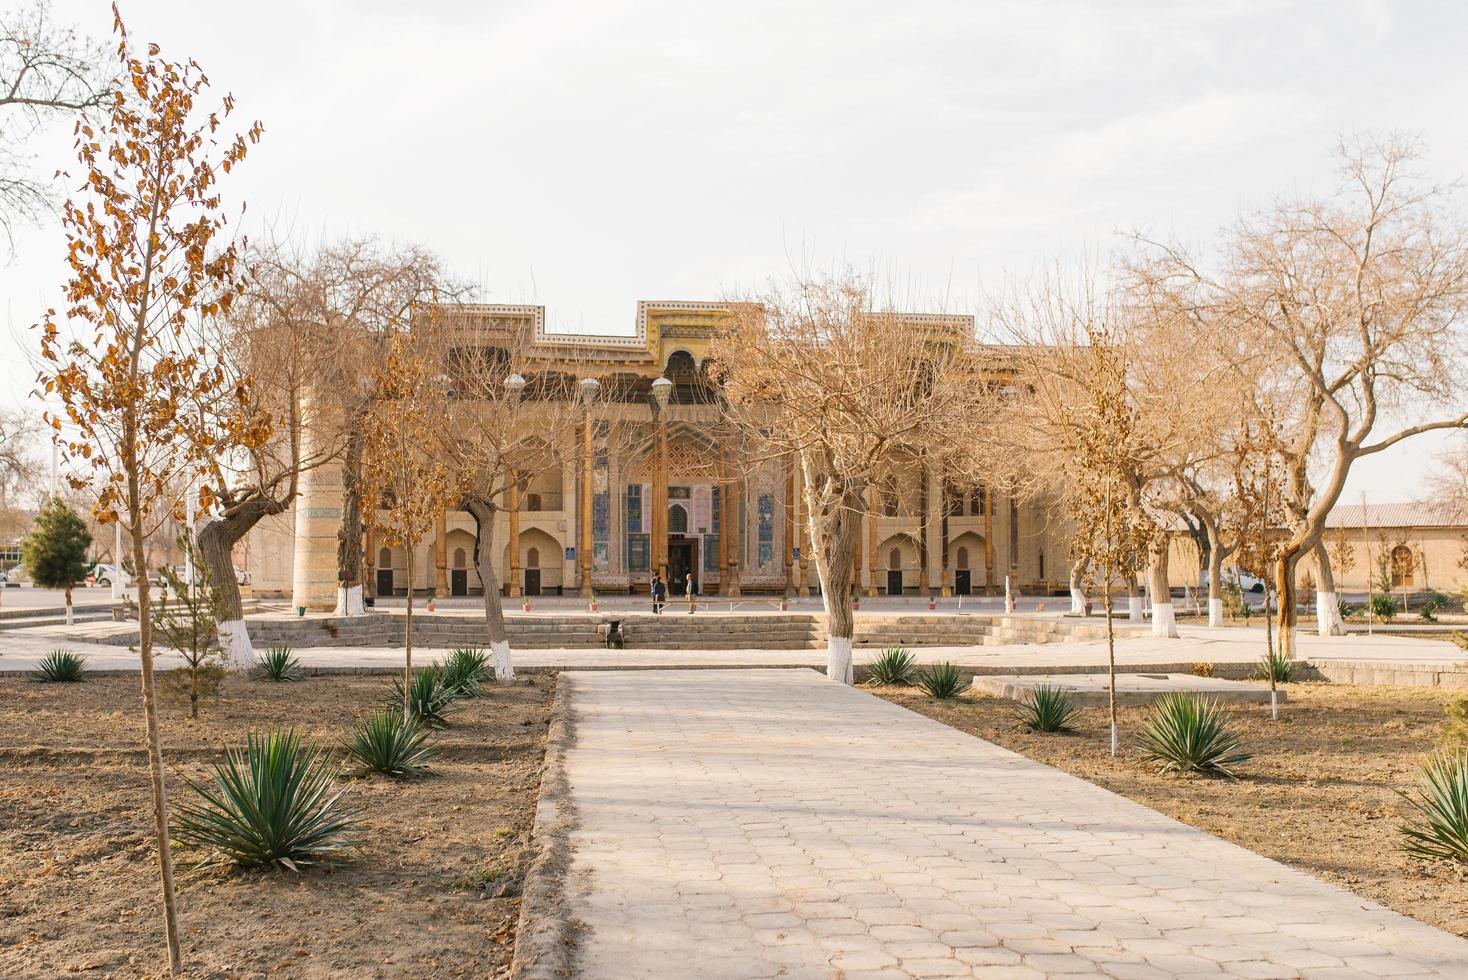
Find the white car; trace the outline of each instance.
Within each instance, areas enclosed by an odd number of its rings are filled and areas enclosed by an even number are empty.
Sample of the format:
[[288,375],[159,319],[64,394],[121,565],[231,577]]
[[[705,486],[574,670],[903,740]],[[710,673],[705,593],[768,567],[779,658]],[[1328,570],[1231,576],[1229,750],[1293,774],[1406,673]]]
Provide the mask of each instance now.
[[[1235,567],[1223,569],[1223,579],[1225,583],[1232,582],[1237,582],[1241,591],[1256,594],[1262,594],[1265,590],[1265,581]],[[1202,573],[1200,581],[1202,589],[1208,587],[1208,574],[1206,570]]]
[[[116,566],[111,564],[97,564],[89,578],[89,584],[98,587],[110,587],[118,572]],[[123,579],[124,586],[131,585],[130,576]]]

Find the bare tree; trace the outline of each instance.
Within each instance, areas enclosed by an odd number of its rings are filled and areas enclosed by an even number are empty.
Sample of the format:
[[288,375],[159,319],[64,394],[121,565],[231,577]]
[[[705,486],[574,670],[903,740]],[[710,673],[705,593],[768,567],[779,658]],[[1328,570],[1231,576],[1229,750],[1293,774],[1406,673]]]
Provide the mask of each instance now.
[[52,206],[52,197],[45,183],[31,173],[26,142],[53,118],[105,105],[109,98],[115,64],[107,58],[105,48],[52,21],[46,0],[37,0],[29,6],[0,16],[0,227],[12,241],[15,222],[32,220]]
[[209,351],[200,323],[226,313],[244,287],[235,247],[226,240],[218,180],[241,162],[262,131],[258,123],[230,138],[221,129],[234,104],[229,96],[214,110],[198,106],[208,83],[197,64],[166,61],[152,44],[145,56],[134,56],[119,18],[119,56],[130,86],[109,99],[104,112],[82,117],[75,148],[87,178],[79,199],[69,200],[63,208],[70,271],[65,316],[49,311],[41,327],[41,389],[60,402],[61,412],[48,418],[67,457],[89,473],[73,482],[98,490],[93,512],[106,522],[120,521],[128,533],[137,580],[142,695],[170,970],[181,971],[166,792],[153,671],[153,613],[145,561],[147,540],[156,532],[160,506],[182,518],[187,503],[170,492],[181,482],[196,482],[207,506],[221,484],[218,459],[261,435],[238,408],[248,401],[248,384],[235,380]]
[[967,443],[966,409],[974,400],[972,344],[967,318],[909,315],[874,304],[870,282],[851,273],[799,278],[753,299],[732,304],[732,326],[715,342],[711,355],[723,380],[729,421],[741,432],[756,457],[797,460],[828,626],[828,678],[843,683],[853,682],[851,596],[855,570],[855,552],[870,488],[902,457],[943,465],[947,453]]
[[[271,435],[226,460],[227,481],[219,493],[216,508],[196,528],[197,548],[219,592],[220,629],[232,662],[241,668],[253,662],[253,650],[243,621],[241,597],[233,569],[232,548],[262,520],[287,511],[299,494],[301,476],[324,465],[345,465],[348,507],[356,510],[355,478],[360,458],[360,413],[365,409],[376,348],[382,336],[410,321],[415,306],[430,299],[439,278],[437,259],[415,248],[388,249],[369,238],[347,240],[310,251],[286,239],[251,249],[245,259],[250,284],[224,324],[217,345],[237,376],[253,378],[251,417],[270,426]],[[357,603],[339,598],[339,613],[360,612],[360,554],[356,555],[343,587]],[[361,517],[344,523],[343,542],[356,542],[360,552]]]
[[577,371],[574,354],[559,358],[555,371],[535,346],[532,326],[485,317],[473,309],[447,306],[435,320],[438,357],[451,382],[453,397],[449,403],[451,425],[441,427],[440,454],[453,471],[453,483],[461,492],[457,502],[475,522],[474,564],[481,582],[486,622],[497,680],[508,681],[515,677],[500,592],[503,576],[498,566],[494,533],[496,519],[503,510],[517,511],[535,473],[583,457],[581,430],[599,415],[610,393],[585,372]]
[[1425,186],[1410,171],[1418,150],[1400,138],[1344,144],[1339,149],[1344,185],[1332,198],[1283,203],[1240,222],[1228,236],[1221,273],[1209,274],[1179,246],[1157,245],[1156,256],[1172,282],[1202,291],[1256,355],[1246,368],[1280,411],[1271,441],[1282,454],[1285,475],[1283,499],[1288,531],[1274,569],[1282,653],[1293,657],[1296,620],[1296,568],[1302,557],[1314,552],[1355,461],[1384,451],[1423,432],[1468,427],[1463,401],[1465,374],[1461,369],[1468,333],[1468,238],[1444,188]]

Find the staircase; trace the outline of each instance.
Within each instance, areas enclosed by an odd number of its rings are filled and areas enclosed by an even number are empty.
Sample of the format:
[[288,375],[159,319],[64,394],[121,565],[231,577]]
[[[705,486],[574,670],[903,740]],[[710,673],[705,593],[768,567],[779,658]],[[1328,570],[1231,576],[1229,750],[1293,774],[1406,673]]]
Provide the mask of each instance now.
[[826,637],[823,615],[810,614],[757,615],[690,614],[673,604],[662,615],[640,614],[621,617],[620,626],[626,648],[720,650],[763,649],[768,650],[817,649],[824,646]]

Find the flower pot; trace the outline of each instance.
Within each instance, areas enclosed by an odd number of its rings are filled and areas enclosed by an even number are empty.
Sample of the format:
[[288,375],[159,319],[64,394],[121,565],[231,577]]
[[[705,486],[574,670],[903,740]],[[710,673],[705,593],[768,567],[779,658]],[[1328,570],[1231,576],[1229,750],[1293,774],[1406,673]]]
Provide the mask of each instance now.
[[436,608],[434,603],[430,601],[426,606],[426,612],[431,613],[435,612]]
[[594,599],[589,604],[589,612],[598,612],[598,604]]
[[787,600],[781,600],[779,607],[780,611],[784,612],[788,611],[789,606]]
[[522,603],[522,611],[527,612],[531,611],[531,604],[527,601]]
[[296,606],[296,613],[298,617],[304,617],[306,610],[304,606]]

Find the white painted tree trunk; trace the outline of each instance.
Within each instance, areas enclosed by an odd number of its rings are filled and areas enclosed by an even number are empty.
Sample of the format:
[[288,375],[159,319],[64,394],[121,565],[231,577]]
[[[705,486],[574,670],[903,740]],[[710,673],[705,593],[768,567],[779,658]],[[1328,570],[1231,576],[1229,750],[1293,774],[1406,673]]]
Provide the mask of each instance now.
[[363,587],[359,584],[348,588],[338,587],[337,592],[336,604],[333,615],[350,617],[365,615],[365,606],[363,600]]
[[242,671],[255,667],[256,659],[252,643],[245,622],[241,619],[223,621],[219,623],[219,636],[229,663],[234,669]]
[[828,638],[828,649],[827,678],[848,685],[854,684],[854,668],[851,638],[832,636]]
[[74,625],[74,609],[71,598],[70,593],[68,593],[65,609],[65,623],[68,627]]
[[1165,638],[1176,638],[1180,636],[1177,627],[1173,602],[1169,601],[1160,603],[1154,602],[1152,609],[1152,635]]
[[494,665],[496,680],[500,682],[512,682],[516,677],[511,658],[510,644],[508,640],[499,640],[491,642],[491,649]]
[[1128,597],[1128,617],[1131,622],[1145,622],[1143,602],[1141,595],[1132,595]]
[[1214,598],[1210,597],[1208,600],[1208,624],[1212,627],[1220,627],[1224,625],[1224,606],[1222,598]]
[[1336,592],[1317,592],[1316,599],[1316,616],[1319,635],[1324,637],[1345,635],[1346,631],[1344,621],[1340,614],[1339,605]]
[[1070,590],[1070,597],[1071,603],[1070,612],[1075,615],[1085,615],[1085,594],[1083,590],[1073,586]]

